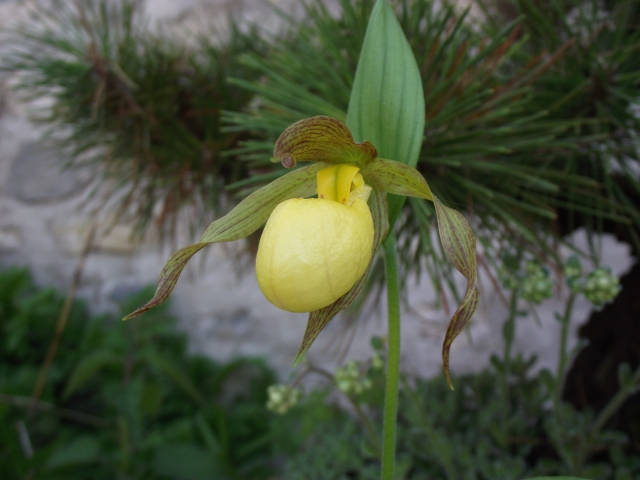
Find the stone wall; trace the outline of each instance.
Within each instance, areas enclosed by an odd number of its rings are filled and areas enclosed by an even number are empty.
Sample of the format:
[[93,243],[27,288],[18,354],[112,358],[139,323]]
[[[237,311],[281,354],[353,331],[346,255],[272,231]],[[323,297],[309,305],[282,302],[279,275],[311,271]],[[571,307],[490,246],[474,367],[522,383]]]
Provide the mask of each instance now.
[[[87,172],[61,169],[65,156],[49,150],[42,141],[42,132],[26,119],[25,108],[7,86],[13,78],[7,73],[0,84],[0,264],[29,266],[39,284],[68,289],[93,220],[91,215],[80,208],[90,182]],[[304,331],[306,316],[279,311],[265,300],[259,290],[252,270],[241,273],[231,259],[234,246],[210,246],[203,260],[187,267],[172,297],[172,311],[179,317],[181,327],[189,333],[193,350],[204,352],[219,360],[239,355],[265,355],[284,376],[288,375]],[[150,241],[135,243],[130,240],[131,227],[119,225],[107,232],[100,228],[84,270],[79,295],[87,300],[94,311],[114,310],[119,299],[142,286],[155,283],[165,260],[173,250]],[[404,370],[426,376],[436,374],[441,368],[440,350],[448,319],[446,313],[436,308],[435,294],[427,278],[419,282],[412,282],[403,314],[402,338]],[[259,0],[147,0],[147,9],[153,20],[177,33],[198,29],[204,19],[220,19],[229,12],[255,19],[272,29],[278,29],[278,20]],[[490,353],[501,350],[501,325],[508,310],[485,275],[481,277],[482,303],[466,335],[462,334],[452,347],[452,370],[458,373],[478,370],[487,365]],[[309,353],[312,361],[330,368],[340,361],[345,345],[351,345],[347,358],[363,358],[370,355],[369,340],[372,334],[384,334],[384,305],[362,317],[356,332],[345,330],[346,319],[338,317],[327,327]],[[541,326],[530,317],[519,321],[515,348],[525,354],[538,353],[543,366],[555,364],[559,327],[552,314],[562,308],[562,291],[559,297],[543,304],[538,310]],[[631,262],[628,248],[608,237],[603,239],[603,263],[612,265],[615,274],[626,272]],[[0,24],[20,16],[24,2],[0,1]],[[588,317],[591,308],[582,300],[576,307],[572,332]],[[291,0],[281,0],[277,2],[284,9],[298,3]],[[577,233],[577,244],[584,244],[583,234]]]

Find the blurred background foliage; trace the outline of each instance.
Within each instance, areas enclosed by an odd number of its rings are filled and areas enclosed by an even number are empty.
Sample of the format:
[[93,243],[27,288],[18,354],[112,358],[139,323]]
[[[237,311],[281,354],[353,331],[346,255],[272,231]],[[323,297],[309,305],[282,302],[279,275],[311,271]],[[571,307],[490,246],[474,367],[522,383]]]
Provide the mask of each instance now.
[[[260,359],[243,358],[221,363],[187,351],[186,335],[176,330],[174,319],[166,314],[167,305],[153,310],[135,322],[120,322],[120,318],[154,289],[143,289],[119,301],[120,313],[90,316],[85,303],[76,300],[44,393],[35,403],[30,395],[64,295],[52,288],[37,288],[26,269],[0,269],[0,420],[6,428],[0,429],[0,478],[29,479],[249,480],[270,479],[303,480],[365,480],[379,478],[377,445],[384,394],[384,339],[372,339],[373,358],[362,362],[351,361],[333,373],[308,364],[297,371],[288,388],[300,388],[302,376],[321,374],[306,386],[304,397],[275,412],[267,410],[267,387],[277,382],[275,373]],[[563,383],[550,370],[536,371],[536,359],[506,353],[492,357],[490,366],[477,374],[454,378],[456,390],[452,392],[441,375],[433,379],[403,378],[400,396],[398,443],[398,479],[490,480],[527,478],[539,475],[572,474],[600,480],[637,480],[640,476],[640,416],[631,412],[618,416],[622,402],[609,402],[607,421],[596,426],[600,417],[592,408],[577,410],[567,403],[551,406]],[[640,367],[631,373],[628,365],[619,368],[619,387],[624,401],[632,396],[640,380]]]
[[275,373],[260,359],[239,359],[221,364],[201,355],[188,354],[186,334],[175,331],[175,320],[166,314],[167,306],[156,309],[137,322],[121,322],[121,316],[154,290],[149,287],[120,301],[121,312],[91,317],[84,302],[75,302],[45,390],[39,400],[33,402],[30,396],[64,298],[61,293],[51,288],[36,288],[26,270],[13,268],[0,271],[0,419],[5,427],[0,434],[0,478],[12,479],[126,478],[131,479],[250,479],[267,478],[274,470],[274,451],[292,449],[283,433],[279,434],[280,445],[274,445],[272,437],[284,427],[265,411],[266,387],[276,381]]
[[[302,377],[319,373],[321,377],[307,385],[305,397],[274,413],[266,408],[268,386],[276,383],[276,375],[262,360],[243,358],[221,363],[187,351],[186,335],[176,330],[175,320],[166,314],[167,305],[153,310],[136,322],[121,322],[119,318],[149,294],[152,288],[133,293],[119,301],[120,314],[90,316],[83,301],[74,302],[62,343],[41,399],[34,401],[30,394],[64,298],[53,288],[36,288],[27,270],[13,268],[0,271],[0,421],[6,428],[0,429],[0,477],[10,479],[169,479],[192,480],[286,479],[361,480],[378,478],[379,470],[375,439],[381,430],[384,393],[384,340],[374,337],[372,360],[348,363],[332,374],[307,363],[288,388],[299,388]],[[404,378],[401,385],[398,442],[398,479],[490,480],[571,473],[600,480],[635,480],[640,477],[639,417],[593,431],[595,411],[562,405],[562,436],[554,408],[549,406],[561,385],[550,371],[535,372],[536,359],[506,354],[492,357],[490,366],[477,374],[454,378],[457,388],[453,393],[441,376],[428,380]],[[627,367],[620,367],[621,391],[625,400],[636,390],[640,369],[633,373]],[[574,469],[562,454],[581,461]]]

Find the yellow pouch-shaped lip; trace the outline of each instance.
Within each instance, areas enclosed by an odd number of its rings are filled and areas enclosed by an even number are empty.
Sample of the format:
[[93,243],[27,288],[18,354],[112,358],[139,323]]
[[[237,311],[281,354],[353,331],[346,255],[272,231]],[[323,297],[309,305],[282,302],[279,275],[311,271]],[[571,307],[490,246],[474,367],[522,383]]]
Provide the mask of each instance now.
[[340,165],[321,170],[318,175],[318,194],[325,197],[314,199],[290,199],[278,205],[269,218],[261,238],[256,263],[256,272],[259,285],[266,298],[277,307],[291,312],[308,312],[322,308],[334,302],[350,290],[366,271],[371,258],[374,234],[373,220],[366,200],[371,187],[365,186],[357,167]]

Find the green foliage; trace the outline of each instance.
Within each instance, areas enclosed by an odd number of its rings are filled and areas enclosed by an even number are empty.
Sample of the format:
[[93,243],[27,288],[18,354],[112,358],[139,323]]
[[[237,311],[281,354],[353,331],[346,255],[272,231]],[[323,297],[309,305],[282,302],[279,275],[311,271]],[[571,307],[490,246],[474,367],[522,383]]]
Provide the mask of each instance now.
[[556,151],[542,150],[549,155],[546,160],[549,169],[558,171],[560,166],[569,174],[586,176],[598,182],[598,189],[608,201],[592,197],[579,208],[571,208],[580,192],[560,192],[558,207],[569,209],[561,218],[571,226],[584,223],[595,231],[602,227],[597,220],[609,215],[626,217],[634,223],[628,238],[638,247],[637,227],[638,223],[637,204],[638,180],[634,171],[640,159],[639,141],[640,117],[637,110],[640,81],[640,32],[637,28],[640,17],[640,5],[632,0],[613,0],[608,2],[559,0],[532,2],[525,0],[478,0],[486,15],[483,29],[490,35],[499,31],[505,23],[519,17],[523,35],[527,40],[521,49],[508,60],[510,69],[522,68],[536,55],[549,55],[549,63],[537,76],[527,111],[531,113],[545,111],[549,121],[582,120],[574,128],[564,132],[559,139],[572,143],[575,147]]
[[[27,271],[15,268],[2,271],[0,278],[0,346],[0,376],[1,392],[6,393],[30,392],[33,387],[37,371],[33,367],[41,362],[55,327],[56,320],[64,302],[63,296],[53,288],[36,289]],[[86,304],[78,302],[71,309],[67,336],[62,338],[60,346],[61,353],[51,373],[51,381],[44,395],[53,394],[52,384],[59,384],[69,375],[77,357],[72,353],[75,347],[74,342],[81,334],[83,320],[87,314]]]
[[[186,335],[177,332],[165,306],[145,315],[137,322],[121,322],[118,315],[90,317],[83,302],[75,302],[44,393],[33,414],[29,414],[30,396],[63,299],[54,289],[36,289],[26,271],[18,269],[0,270],[0,423],[9,426],[23,424],[34,452],[33,458],[27,458],[15,427],[0,431],[0,478],[64,479],[68,478],[189,479],[267,479],[274,471],[273,456],[292,447],[284,442],[274,441],[274,415],[265,410],[267,386],[275,382],[275,374],[260,360],[240,359],[222,365],[202,356],[186,354]],[[146,289],[127,299],[120,307],[124,313],[151,293]]]
[[32,116],[47,126],[51,140],[61,149],[61,158],[69,157],[69,166],[87,166],[100,180],[94,190],[102,205],[108,201],[114,216],[132,220],[141,233],[151,228],[168,235],[174,234],[178,215],[195,232],[225,210],[225,185],[244,179],[248,174],[246,166],[227,152],[248,135],[221,132],[221,110],[242,110],[254,95],[228,83],[227,76],[254,79],[258,76],[238,63],[238,56],[246,52],[262,55],[267,48],[254,30],[241,30],[231,21],[227,38],[220,45],[207,35],[194,39],[191,46],[180,46],[165,36],[151,32],[139,11],[141,2],[130,1],[83,0],[78,2],[55,0],[50,7],[35,6],[31,18],[14,29],[10,38],[11,48],[2,61],[1,69],[19,73],[17,88],[30,100],[50,99],[46,106],[36,102]]
[[[507,291],[511,291],[509,314],[503,325],[504,350],[501,356],[492,355],[490,369],[455,379],[456,389],[452,393],[442,379],[403,378],[400,395],[397,455],[404,470],[393,478],[416,479],[478,480],[540,478],[583,478],[603,480],[640,479],[640,452],[636,432],[640,431],[640,417],[625,422],[624,431],[612,429],[612,422],[626,401],[637,402],[640,382],[640,366],[618,365],[618,390],[603,407],[596,410],[591,406],[578,410],[571,404],[563,402],[563,389],[568,367],[580,348],[569,351],[567,345],[568,329],[576,296],[589,294],[580,289],[570,291],[563,314],[557,314],[560,349],[557,369],[536,368],[536,359],[513,355],[512,348],[519,319],[531,313],[532,306],[522,278],[539,275],[543,267],[520,253],[506,257],[501,276]],[[333,374],[322,372],[333,381],[325,389],[342,392],[357,414],[360,429],[343,420],[345,427],[334,431],[331,422],[321,421],[315,433],[309,436],[296,459],[288,463],[291,478],[362,479],[370,478],[368,468],[378,464],[376,450],[380,429],[384,379],[380,356],[385,354],[385,345],[381,338],[371,342],[377,354],[368,362],[349,362]],[[582,270],[575,256],[565,264],[566,280],[581,280]],[[296,409],[311,409],[317,394],[307,404],[304,400]],[[322,459],[329,455],[335,456],[337,462],[329,465]],[[518,309],[521,300],[529,303],[529,311]],[[308,373],[319,372],[318,367],[309,366]],[[318,450],[317,458],[306,449]],[[550,475],[567,475],[571,477],[550,477]]]
[[[505,365],[503,359],[493,357],[491,368],[477,374],[454,377],[454,382],[459,388],[451,392],[442,376],[428,380],[405,379],[400,394],[398,442],[398,479],[494,480],[499,479],[518,480],[531,477],[558,478],[572,478],[570,469],[555,452],[554,430],[557,426],[550,404],[554,386],[535,372],[536,358],[525,359],[521,357],[512,358],[509,375],[508,434],[503,434],[502,423],[504,413],[500,387]],[[332,410],[327,405],[318,403],[332,387],[328,386],[323,396],[318,390],[288,415],[298,416],[323,411],[309,423],[313,427],[299,447],[299,452],[286,463],[286,479],[315,479],[332,480],[377,478],[379,466],[365,429],[353,418]],[[564,428],[575,454],[580,454],[581,442],[588,442],[590,457],[577,475],[582,478],[603,480],[632,479],[640,478],[640,454],[620,431],[604,431],[594,439],[590,438],[592,411],[575,411],[566,405]],[[356,399],[380,428],[379,412],[382,406],[384,378],[382,370],[370,369],[366,375],[373,385]],[[569,475],[569,477],[546,477],[552,475]]]
[[323,480],[327,479],[346,480],[354,478],[372,480],[380,478],[379,466],[376,462],[365,457],[362,446],[366,441],[351,420],[341,424],[333,423],[326,427],[319,429],[306,441],[304,450],[289,461],[285,469],[285,478],[292,480]]
[[[384,371],[381,367],[384,343],[378,339],[372,343],[378,352],[371,361],[349,367],[348,389],[341,373],[328,388],[317,388],[284,416],[266,411],[267,387],[277,379],[261,361],[241,359],[220,365],[202,356],[186,354],[185,335],[177,333],[163,306],[133,322],[122,322],[110,315],[90,318],[82,302],[76,302],[45,392],[33,415],[28,415],[29,396],[63,298],[52,289],[37,289],[24,269],[0,271],[0,359],[0,422],[13,427],[0,431],[0,478],[22,478],[30,471],[34,479],[98,478],[163,479],[265,479],[279,474],[288,479],[373,479],[380,469],[374,438],[380,430],[384,388]],[[490,370],[453,379],[458,389],[452,392],[442,379],[404,379],[400,395],[397,479],[495,480],[566,474],[605,480],[636,480],[640,475],[640,454],[626,434],[606,428],[606,420],[638,386],[640,370],[620,369],[622,390],[604,415],[563,405],[559,411],[553,406],[559,383],[547,369],[535,374],[535,359],[493,357]],[[28,459],[17,435],[22,421],[35,454]],[[150,293],[143,291],[127,299],[120,307],[124,313]],[[352,407],[327,402],[340,389]]]

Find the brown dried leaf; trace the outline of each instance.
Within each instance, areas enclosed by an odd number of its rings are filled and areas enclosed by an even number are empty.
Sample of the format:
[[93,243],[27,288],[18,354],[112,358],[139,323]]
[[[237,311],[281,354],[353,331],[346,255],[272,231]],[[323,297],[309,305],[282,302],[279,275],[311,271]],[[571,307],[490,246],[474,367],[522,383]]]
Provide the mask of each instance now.
[[459,212],[444,206],[438,198],[433,197],[438,223],[439,236],[446,255],[456,269],[466,277],[468,281],[464,298],[449,323],[442,349],[443,366],[447,382],[453,390],[449,368],[449,353],[452,342],[466,326],[477,309],[480,298],[480,293],[476,286],[477,280],[476,247],[476,238],[466,218]]

